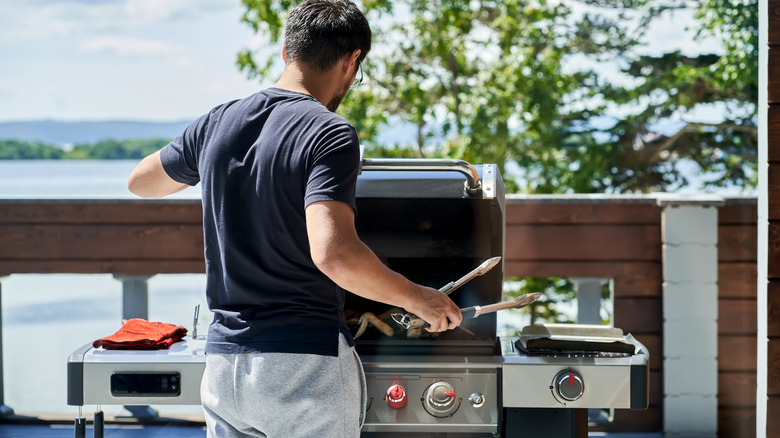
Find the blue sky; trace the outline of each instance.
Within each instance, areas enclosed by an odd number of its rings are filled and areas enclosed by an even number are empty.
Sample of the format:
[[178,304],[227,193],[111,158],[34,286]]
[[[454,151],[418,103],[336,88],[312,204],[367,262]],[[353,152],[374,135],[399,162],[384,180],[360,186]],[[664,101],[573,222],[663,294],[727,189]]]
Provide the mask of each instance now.
[[[244,47],[259,48],[278,53],[279,47],[271,47],[239,21],[243,8],[238,0],[1,0],[0,9],[0,122],[41,119],[70,120],[116,120],[173,121],[193,119],[219,103],[251,94],[262,87],[271,85],[248,80],[235,66],[235,54]],[[649,29],[652,44],[646,49],[652,52],[674,48],[693,53],[699,47],[684,30],[690,18],[684,14],[677,13]]]
[[235,54],[244,47],[259,47],[262,43],[240,19],[242,7],[238,0],[109,0],[105,1],[45,0],[3,0],[0,4],[0,62],[3,66],[0,76],[0,121],[40,119],[75,120],[110,120],[121,119],[170,121],[195,118],[220,102],[250,94],[262,85],[248,80],[235,67]]

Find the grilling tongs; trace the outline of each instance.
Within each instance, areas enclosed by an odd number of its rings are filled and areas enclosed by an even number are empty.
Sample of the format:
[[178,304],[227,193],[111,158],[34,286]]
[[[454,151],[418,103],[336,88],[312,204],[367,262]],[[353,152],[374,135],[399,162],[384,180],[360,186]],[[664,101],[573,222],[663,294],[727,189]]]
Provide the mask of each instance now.
[[[514,300],[482,306],[474,306],[460,309],[464,319],[470,319],[475,318],[481,314],[490,313],[500,310],[512,308],[521,308],[530,304],[540,297],[541,293],[531,293],[520,296]],[[442,287],[438,290],[448,295],[455,290],[475,277],[483,275],[495,266],[501,259],[500,255],[489,259],[461,278]],[[406,314],[394,313],[391,316],[394,321],[406,329],[430,326],[424,320],[413,314]]]

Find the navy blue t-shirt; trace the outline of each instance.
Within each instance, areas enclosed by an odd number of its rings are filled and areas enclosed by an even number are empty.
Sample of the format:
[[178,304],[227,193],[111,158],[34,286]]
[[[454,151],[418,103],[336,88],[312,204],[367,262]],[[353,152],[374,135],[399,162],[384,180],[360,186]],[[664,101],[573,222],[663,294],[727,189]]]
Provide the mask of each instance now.
[[353,343],[343,317],[345,291],[318,270],[311,259],[305,220],[305,207],[314,202],[328,200],[344,202],[355,209],[355,188],[360,159],[359,144],[355,129],[344,119],[328,110],[310,95],[274,88],[270,88],[243,99],[220,105],[191,124],[184,133],[161,150],[163,168],[173,180],[191,185],[201,182],[208,305],[215,315],[208,334],[206,352],[226,353],[277,352],[337,355],[339,332]]

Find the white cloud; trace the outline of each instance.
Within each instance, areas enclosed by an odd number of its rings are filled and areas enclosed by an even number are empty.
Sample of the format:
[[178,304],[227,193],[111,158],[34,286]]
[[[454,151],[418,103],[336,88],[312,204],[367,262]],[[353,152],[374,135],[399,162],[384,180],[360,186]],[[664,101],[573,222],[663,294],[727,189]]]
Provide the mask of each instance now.
[[223,11],[235,9],[238,0],[229,1],[219,0],[151,0],[93,1],[49,1],[1,0],[0,5],[0,45],[11,45],[27,40],[43,40],[54,37],[64,37],[88,35],[95,33],[118,32],[165,24],[179,20],[189,20],[194,21]]
[[80,52],[88,53],[111,52],[123,55],[149,55],[170,54],[179,52],[182,48],[176,44],[168,43],[155,40],[121,36],[101,36],[82,43],[79,48]]
[[125,19],[129,18],[133,21],[143,23],[153,23],[165,20],[174,15],[181,12],[184,7],[186,7],[186,3],[180,0],[167,1],[147,0],[129,0],[124,4],[122,9],[125,14]]
[[164,21],[185,19],[189,20],[205,16],[227,10],[232,10],[238,2],[238,0],[227,1],[223,0],[126,0],[122,6],[126,18],[138,23],[156,24]]
[[244,8],[239,0],[0,0],[0,63],[8,66],[0,77],[0,120],[26,120],[48,118],[63,120],[98,120],[121,119],[164,120],[193,119],[219,103],[251,94],[263,85],[247,79],[235,66],[236,52],[250,43],[255,33],[239,21]]

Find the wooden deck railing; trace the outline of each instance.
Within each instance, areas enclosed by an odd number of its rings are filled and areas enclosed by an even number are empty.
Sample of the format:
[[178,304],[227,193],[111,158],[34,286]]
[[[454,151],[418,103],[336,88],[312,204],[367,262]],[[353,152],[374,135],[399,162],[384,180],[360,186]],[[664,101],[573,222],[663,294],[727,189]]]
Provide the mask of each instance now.
[[719,353],[718,370],[718,393],[719,435],[723,437],[756,437],[756,412],[757,292],[757,208],[755,200],[736,200],[728,201],[719,211],[718,292],[718,349]]
[[[618,411],[612,424],[601,428],[610,431],[639,432],[660,432],[664,430],[663,320],[662,207],[655,196],[514,196],[507,199],[505,276],[555,276],[611,278],[614,283],[614,325],[632,334],[651,350],[650,409],[641,411]],[[0,200],[0,277],[20,273],[110,273],[116,276],[148,276],[167,273],[198,273],[204,271],[201,208],[198,200]],[[718,208],[717,254],[718,294],[718,430],[721,437],[755,437],[756,344],[756,201],[752,199],[723,199]]]

